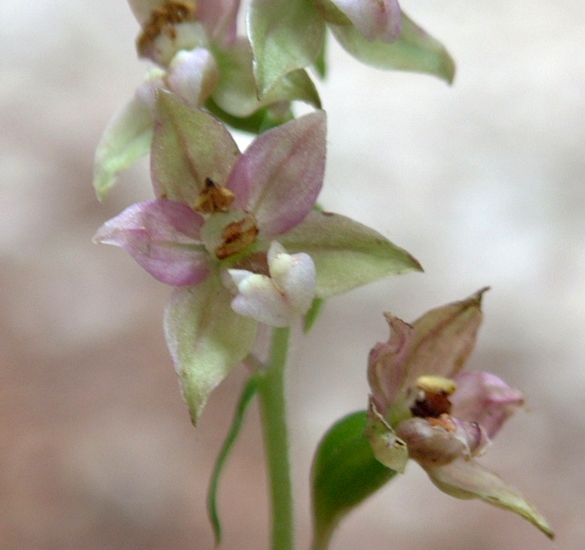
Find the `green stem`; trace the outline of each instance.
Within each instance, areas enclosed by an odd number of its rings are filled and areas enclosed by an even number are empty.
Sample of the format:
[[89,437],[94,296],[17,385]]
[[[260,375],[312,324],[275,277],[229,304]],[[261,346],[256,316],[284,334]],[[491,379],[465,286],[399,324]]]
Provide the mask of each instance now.
[[272,517],[272,550],[293,550],[293,533],[294,527],[293,516],[292,489],[289,458],[288,453],[288,431],[286,419],[284,388],[285,369],[288,351],[290,328],[275,328],[273,332],[272,343],[269,360],[259,384],[258,392],[268,472]]

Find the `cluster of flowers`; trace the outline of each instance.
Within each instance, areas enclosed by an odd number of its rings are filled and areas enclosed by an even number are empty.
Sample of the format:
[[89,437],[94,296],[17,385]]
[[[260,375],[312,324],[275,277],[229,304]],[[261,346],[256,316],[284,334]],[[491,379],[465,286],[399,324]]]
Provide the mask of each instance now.
[[[259,323],[282,328],[308,313],[314,303],[386,276],[421,269],[418,261],[379,233],[344,216],[321,211],[315,205],[323,183],[326,159],[326,116],[307,68],[325,74],[324,47],[327,27],[349,54],[372,66],[431,73],[451,82],[455,67],[444,47],[403,14],[396,0],[251,0],[247,15],[247,37],[236,33],[240,0],[129,0],[142,29],[137,41],[138,54],[154,62],[132,100],[112,119],[97,149],[94,186],[101,199],[114,184],[118,173],[149,152],[155,199],[133,205],[98,229],[94,241],[123,247],[156,279],[175,287],[165,314],[165,335],[193,421],[197,421],[212,390],[252,351]],[[390,468],[402,472],[409,456],[421,464],[441,490],[462,498],[476,497],[521,514],[550,534],[546,521],[518,494],[473,460],[522,401],[521,395],[490,374],[459,372],[473,345],[480,315],[480,293],[466,301],[430,312],[411,326],[387,314],[393,333],[388,343],[377,345],[371,352],[368,374],[372,389],[367,430],[376,458]],[[240,152],[226,125],[259,135],[244,153]],[[316,110],[295,120],[291,102],[303,101]]]

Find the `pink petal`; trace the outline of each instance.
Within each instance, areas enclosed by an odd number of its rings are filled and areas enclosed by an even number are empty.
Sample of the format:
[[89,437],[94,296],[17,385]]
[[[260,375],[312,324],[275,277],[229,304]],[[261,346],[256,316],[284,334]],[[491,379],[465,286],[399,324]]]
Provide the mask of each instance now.
[[415,330],[410,325],[388,313],[383,313],[391,329],[391,333],[388,341],[384,343],[378,343],[370,352],[368,362],[368,379],[372,392],[372,396],[375,406],[382,416],[386,417],[388,409],[394,402],[402,386],[405,370],[405,359]]
[[323,183],[326,147],[326,114],[322,111],[317,111],[266,132],[257,138],[242,156],[238,159],[230,176],[227,186],[236,196],[235,205],[253,213],[258,221],[261,237],[268,239],[283,233],[299,224],[313,208]]
[[520,515],[532,523],[549,537],[553,538],[554,534],[545,518],[527,501],[523,495],[514,488],[508,485],[496,474],[484,468],[473,460],[465,460],[461,459],[445,466],[426,468],[427,473],[435,485],[444,492],[454,497],[464,499],[478,498],[488,503]]
[[457,389],[450,399],[453,405],[452,414],[458,418],[470,422],[476,422],[484,428],[490,438],[494,437],[505,421],[523,405],[524,399],[522,393],[508,385],[496,376],[485,372],[470,372],[462,371],[453,378],[457,385]]
[[361,34],[369,41],[380,40],[387,43],[393,42],[397,39],[401,32],[401,11],[397,0],[331,0],[350,20]]
[[128,251],[141,266],[157,279],[167,284],[178,286],[197,284],[206,278],[210,271],[209,257],[199,238],[200,229],[204,221],[202,217],[183,204],[163,199],[133,204],[116,217],[105,223],[94,236],[94,242],[118,246]]

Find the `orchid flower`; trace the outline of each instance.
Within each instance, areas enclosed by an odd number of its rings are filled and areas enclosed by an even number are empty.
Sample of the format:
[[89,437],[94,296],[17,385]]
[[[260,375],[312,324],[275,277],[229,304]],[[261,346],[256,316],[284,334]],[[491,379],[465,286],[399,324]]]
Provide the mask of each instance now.
[[290,103],[293,99],[303,101],[320,108],[319,96],[312,82],[304,70],[294,71],[276,82],[262,100],[258,100],[252,66],[252,52],[248,39],[237,37],[236,26],[240,0],[200,0],[196,2],[185,0],[129,0],[131,8],[143,29],[136,43],[139,55],[154,62],[156,66],[148,70],[143,84],[139,86],[131,101],[116,113],[107,127],[96,150],[94,184],[98,196],[102,198],[115,183],[117,174],[148,153],[152,138],[156,90],[167,90],[179,95],[186,103],[194,107],[206,107],[227,119],[236,127],[256,132],[292,119]]
[[504,423],[524,402],[523,394],[509,386],[496,376],[485,372],[467,372],[462,369],[475,344],[476,334],[482,320],[481,299],[484,289],[467,299],[432,310],[410,325],[388,313],[384,314],[392,330],[388,342],[377,344],[370,352],[368,374],[371,391],[367,432],[376,458],[391,469],[403,472],[409,457],[423,467],[435,485],[445,493],[463,499],[476,498],[523,516],[552,538],[553,534],[547,522],[521,494],[495,474],[481,466],[476,460],[487,448]]
[[453,60],[443,45],[427,33],[402,11],[397,0],[252,0],[247,13],[247,27],[254,54],[254,70],[260,98],[277,82],[290,72],[314,65],[323,76],[325,72],[324,51],[328,28],[343,48],[356,59],[368,65],[378,68],[421,72],[435,75],[449,82],[453,80],[455,69]]
[[242,155],[226,127],[208,113],[191,107],[174,94],[159,90],[151,158],[155,200],[135,204],[102,226],[93,240],[125,248],[154,278],[177,287],[166,312],[165,329],[169,349],[183,382],[183,392],[196,420],[211,390],[252,350],[258,322],[285,327],[309,310],[314,298],[326,298],[388,275],[421,269],[417,261],[378,233],[342,216],[313,210],[323,183],[326,149],[326,115],[319,110],[261,134]]

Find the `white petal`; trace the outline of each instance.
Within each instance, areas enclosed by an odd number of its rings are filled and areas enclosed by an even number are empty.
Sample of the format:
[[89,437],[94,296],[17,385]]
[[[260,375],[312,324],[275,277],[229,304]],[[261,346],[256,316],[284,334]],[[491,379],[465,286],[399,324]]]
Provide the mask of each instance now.
[[269,271],[274,284],[283,295],[291,308],[297,315],[303,315],[309,310],[315,297],[316,281],[316,272],[314,262],[308,254],[302,253],[291,255],[287,254],[283,246],[274,240],[268,253]]
[[244,270],[228,270],[229,274],[238,289],[238,294],[232,302],[231,307],[237,313],[244,316],[253,318],[260,322],[273,326],[281,327],[288,326],[294,318],[294,313],[283,297],[273,284],[269,277]]

